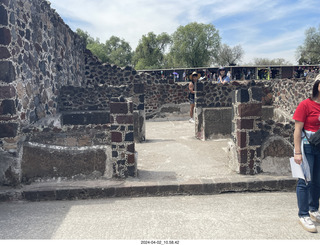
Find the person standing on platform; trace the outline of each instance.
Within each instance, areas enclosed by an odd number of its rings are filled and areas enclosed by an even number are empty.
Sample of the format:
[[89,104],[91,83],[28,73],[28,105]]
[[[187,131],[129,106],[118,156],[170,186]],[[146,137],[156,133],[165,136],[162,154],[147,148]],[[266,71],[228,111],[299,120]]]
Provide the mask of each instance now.
[[198,72],[193,72],[189,77],[191,81],[190,80],[189,87],[189,92],[188,97],[190,105],[190,117],[189,122],[194,123],[194,116],[195,98],[195,90],[196,84],[201,75],[202,74],[196,73]]
[[220,67],[222,68],[219,68],[218,73],[218,83],[223,83],[221,84],[230,83],[230,78],[227,76],[226,71],[224,67]]

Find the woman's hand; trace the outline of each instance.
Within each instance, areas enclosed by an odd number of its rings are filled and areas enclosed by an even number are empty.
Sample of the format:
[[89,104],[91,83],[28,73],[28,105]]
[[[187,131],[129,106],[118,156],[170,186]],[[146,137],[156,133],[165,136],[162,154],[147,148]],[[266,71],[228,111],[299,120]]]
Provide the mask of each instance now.
[[302,155],[300,154],[298,155],[294,155],[294,161],[298,164],[300,165],[302,162]]

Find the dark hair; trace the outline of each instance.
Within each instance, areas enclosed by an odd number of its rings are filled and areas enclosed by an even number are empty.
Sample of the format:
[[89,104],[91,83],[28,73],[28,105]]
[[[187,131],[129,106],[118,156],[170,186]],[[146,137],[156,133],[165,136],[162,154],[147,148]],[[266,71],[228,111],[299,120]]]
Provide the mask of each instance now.
[[312,99],[314,99],[318,97],[319,93],[319,88],[318,90],[319,86],[320,80],[316,80],[313,86],[312,95]]

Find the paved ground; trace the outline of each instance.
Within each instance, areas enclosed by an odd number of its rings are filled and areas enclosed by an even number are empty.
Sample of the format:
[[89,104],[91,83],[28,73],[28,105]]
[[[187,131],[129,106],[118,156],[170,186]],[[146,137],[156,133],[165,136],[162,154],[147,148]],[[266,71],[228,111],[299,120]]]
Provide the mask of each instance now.
[[[94,200],[62,201],[32,202],[0,202],[0,239],[103,239],[114,240],[123,239],[136,240],[183,240],[244,239],[248,240],[259,239],[296,240],[300,239],[311,240],[320,240],[320,233],[308,233],[298,224],[296,198],[294,193],[273,192],[269,193],[257,192],[259,193],[239,193],[215,195],[189,196],[146,197],[126,198],[114,198]],[[142,244],[139,241],[129,244]]]
[[174,180],[203,179],[210,179],[214,177],[227,177],[236,176],[237,174],[228,169],[227,145],[229,140],[224,139],[207,141],[200,141],[195,138],[194,128],[194,124],[190,123],[187,121],[177,121],[147,122],[146,142],[140,144],[136,144],[136,149],[138,153],[139,165],[138,164],[139,174],[139,178],[146,180],[160,181],[163,180]]
[[166,121],[158,122],[149,120],[146,124],[146,142],[135,145],[138,153],[138,177],[124,180],[101,180],[79,181],[56,181],[26,185],[16,189],[0,187],[0,201],[14,200],[19,199],[35,201],[42,200],[57,200],[96,198],[131,196],[151,196],[185,194],[215,194],[239,191],[262,191],[266,190],[281,191],[294,191],[296,181],[289,176],[278,176],[267,174],[262,174],[251,176],[238,174],[228,169],[228,155],[227,150],[228,140],[224,139],[219,140],[203,141],[197,140],[194,136],[194,125],[185,120],[183,121]]

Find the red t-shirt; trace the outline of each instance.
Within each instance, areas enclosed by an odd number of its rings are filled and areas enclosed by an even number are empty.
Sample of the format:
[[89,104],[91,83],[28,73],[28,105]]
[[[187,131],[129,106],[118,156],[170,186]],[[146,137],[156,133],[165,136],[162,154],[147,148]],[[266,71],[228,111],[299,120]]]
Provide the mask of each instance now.
[[293,119],[304,123],[304,129],[308,131],[317,132],[320,128],[320,104],[308,98],[308,99],[302,101],[298,106],[293,116]]

